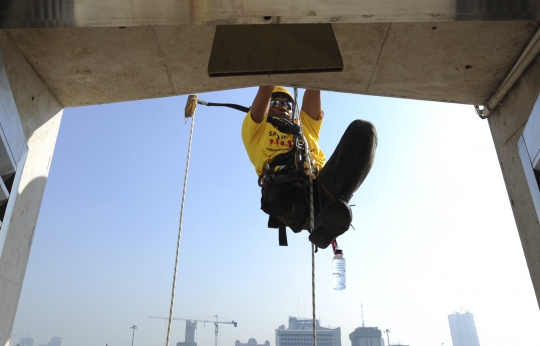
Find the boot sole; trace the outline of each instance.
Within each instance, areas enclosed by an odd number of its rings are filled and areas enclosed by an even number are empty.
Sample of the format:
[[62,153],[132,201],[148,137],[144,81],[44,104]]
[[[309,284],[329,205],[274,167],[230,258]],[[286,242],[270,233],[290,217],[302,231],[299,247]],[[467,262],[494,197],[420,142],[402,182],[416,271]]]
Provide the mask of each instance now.
[[328,247],[334,239],[346,232],[349,228],[352,220],[352,216],[350,208],[346,202],[340,201],[336,201],[323,210],[320,217],[321,218],[320,226],[318,227],[310,234],[309,239],[313,244],[322,249],[324,249]]

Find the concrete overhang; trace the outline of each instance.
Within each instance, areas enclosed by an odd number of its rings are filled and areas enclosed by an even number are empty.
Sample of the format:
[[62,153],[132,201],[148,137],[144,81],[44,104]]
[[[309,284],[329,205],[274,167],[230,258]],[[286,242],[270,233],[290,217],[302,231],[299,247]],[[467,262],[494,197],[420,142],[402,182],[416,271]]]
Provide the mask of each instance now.
[[[12,40],[64,107],[98,104],[269,84],[289,85],[352,93],[473,104],[485,104],[508,74],[539,27],[540,1],[513,0],[488,2],[468,0],[438,1],[417,0],[403,1],[387,0],[373,1],[274,1],[270,4],[254,1],[195,2],[191,1],[48,0],[35,2],[7,1],[0,6],[0,21],[4,34]],[[286,24],[331,23],[343,61],[343,72],[308,73],[215,77],[208,76],[208,66],[217,25],[246,24],[279,25]],[[39,2],[40,6],[28,7]],[[292,50],[289,54],[300,54]]]

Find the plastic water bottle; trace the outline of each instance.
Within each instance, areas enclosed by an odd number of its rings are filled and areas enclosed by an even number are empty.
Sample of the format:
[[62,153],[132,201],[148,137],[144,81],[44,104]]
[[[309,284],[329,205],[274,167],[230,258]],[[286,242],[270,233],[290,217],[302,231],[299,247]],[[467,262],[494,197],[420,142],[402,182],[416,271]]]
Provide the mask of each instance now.
[[342,290],[346,288],[346,278],[345,274],[346,266],[345,258],[343,256],[343,251],[338,249],[334,253],[335,255],[332,261],[332,283],[333,289],[338,290]]

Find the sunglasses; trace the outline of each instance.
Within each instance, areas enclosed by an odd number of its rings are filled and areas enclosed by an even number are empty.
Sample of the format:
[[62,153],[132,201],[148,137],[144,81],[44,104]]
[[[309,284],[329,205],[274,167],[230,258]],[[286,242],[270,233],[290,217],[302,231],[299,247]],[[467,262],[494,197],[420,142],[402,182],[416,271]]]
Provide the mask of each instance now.
[[270,102],[270,106],[273,107],[278,108],[282,106],[283,105],[286,109],[291,110],[294,104],[294,102],[290,101],[285,101],[274,99],[273,98]]

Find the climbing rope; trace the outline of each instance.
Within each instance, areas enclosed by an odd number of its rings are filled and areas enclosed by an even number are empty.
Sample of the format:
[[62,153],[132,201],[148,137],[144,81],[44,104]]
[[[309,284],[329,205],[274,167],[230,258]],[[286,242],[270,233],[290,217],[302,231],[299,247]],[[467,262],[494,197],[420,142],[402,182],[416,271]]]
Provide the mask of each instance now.
[[166,345],[164,346],[169,346],[171,326],[173,311],[175,291],[178,263],[180,246],[182,227],[183,214],[184,208],[186,191],[191,149],[194,125],[196,103],[197,95],[190,95],[188,102],[186,106],[186,112],[185,117],[192,117],[191,123],[189,139],[184,181],[181,204],[180,213],[178,236],[177,242],[176,255],[173,278],[172,290],[170,308],[167,330]]
[[[314,229],[314,213],[313,190],[313,166],[309,147],[305,137],[302,130],[301,134],[304,144],[306,156],[306,160],[308,164],[309,181],[310,191],[310,223],[309,230],[311,233]],[[316,331],[316,311],[315,278],[315,256],[316,248],[314,244],[311,244],[312,256],[312,317],[313,339],[313,346],[317,346]],[[297,100],[298,92],[297,88],[295,86],[294,91],[295,106],[293,114],[293,120],[295,123],[298,118],[299,120],[298,104]]]
[[312,253],[312,305],[313,317],[312,315],[313,323],[313,346],[317,346],[316,331],[316,313],[315,292],[315,245],[311,243]]

